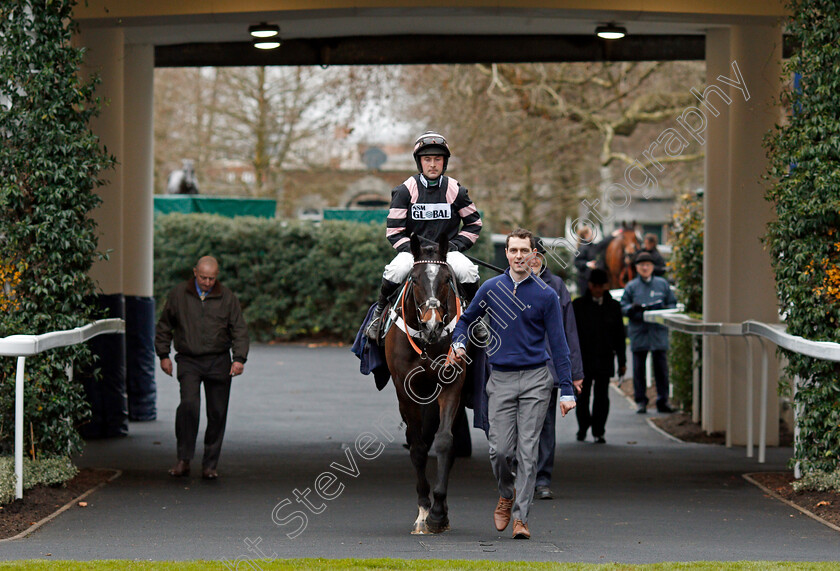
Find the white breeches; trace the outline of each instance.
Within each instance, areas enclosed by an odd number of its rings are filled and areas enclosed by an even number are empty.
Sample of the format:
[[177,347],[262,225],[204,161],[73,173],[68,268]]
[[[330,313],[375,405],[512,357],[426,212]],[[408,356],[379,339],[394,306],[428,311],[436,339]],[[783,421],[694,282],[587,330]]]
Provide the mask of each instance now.
[[[478,265],[473,264],[462,252],[452,251],[447,253],[447,262],[460,283],[474,283],[478,281],[479,277]],[[400,252],[395,257],[385,268],[383,276],[385,279],[395,283],[401,283],[410,273],[412,269],[414,261],[413,255],[409,252]]]

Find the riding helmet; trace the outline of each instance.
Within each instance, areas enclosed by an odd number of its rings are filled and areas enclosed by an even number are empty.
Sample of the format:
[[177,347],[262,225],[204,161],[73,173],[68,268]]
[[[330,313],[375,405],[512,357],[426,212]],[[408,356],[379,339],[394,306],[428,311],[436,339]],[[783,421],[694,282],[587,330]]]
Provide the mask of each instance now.
[[422,173],[421,156],[444,156],[444,161],[443,168],[441,174],[445,173],[448,165],[448,161],[451,154],[447,143],[445,137],[433,131],[426,131],[415,140],[413,153],[418,171]]

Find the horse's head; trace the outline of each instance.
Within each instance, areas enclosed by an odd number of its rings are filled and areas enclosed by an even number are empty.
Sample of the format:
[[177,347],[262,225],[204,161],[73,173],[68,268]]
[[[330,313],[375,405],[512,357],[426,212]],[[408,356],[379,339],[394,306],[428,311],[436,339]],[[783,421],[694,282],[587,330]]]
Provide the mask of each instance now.
[[625,264],[632,266],[636,254],[640,247],[640,240],[634,225],[623,224],[621,232],[619,236],[624,254],[625,258]]
[[[447,323],[455,317],[457,309],[450,269],[446,262],[448,247],[448,240],[444,235],[436,247],[432,246],[421,247],[419,238],[412,233],[411,240],[411,250],[415,260],[411,275],[411,294],[406,301],[412,301],[416,311],[417,327],[425,343],[432,344],[442,341],[447,333],[444,329]],[[406,306],[406,313],[412,311]]]

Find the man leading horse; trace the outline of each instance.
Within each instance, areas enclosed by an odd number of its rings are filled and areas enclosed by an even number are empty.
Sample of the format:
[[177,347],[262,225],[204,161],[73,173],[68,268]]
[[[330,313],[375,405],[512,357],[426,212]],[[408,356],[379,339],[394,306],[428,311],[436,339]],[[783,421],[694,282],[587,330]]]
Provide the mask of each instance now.
[[463,253],[474,245],[482,228],[481,218],[466,189],[455,179],[444,175],[451,153],[445,138],[437,132],[427,131],[418,137],[414,144],[413,155],[419,172],[394,189],[387,219],[387,238],[398,253],[385,268],[379,298],[366,333],[367,337],[376,342],[380,335],[383,313],[389,298],[411,272],[414,263],[409,236],[413,233],[433,244],[437,244],[443,236],[449,241],[446,260],[460,284],[467,301],[473,298],[478,288],[479,270]]

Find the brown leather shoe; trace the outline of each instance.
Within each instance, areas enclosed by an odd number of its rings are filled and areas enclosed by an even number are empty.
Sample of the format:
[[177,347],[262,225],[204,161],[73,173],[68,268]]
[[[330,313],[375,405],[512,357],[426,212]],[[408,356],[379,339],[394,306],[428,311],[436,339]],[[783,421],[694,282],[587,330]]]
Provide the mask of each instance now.
[[216,470],[212,468],[204,468],[202,472],[202,478],[206,480],[214,480],[218,478],[218,474]]
[[179,460],[175,466],[168,471],[171,476],[176,477],[184,477],[190,475],[190,468],[188,460]]
[[503,531],[507,526],[510,520],[513,502],[514,502],[515,495],[514,493],[514,498],[508,499],[500,497],[494,512],[494,520],[495,526],[498,531]]
[[527,523],[523,523],[520,519],[515,519],[513,525],[513,539],[530,539],[530,532]]

